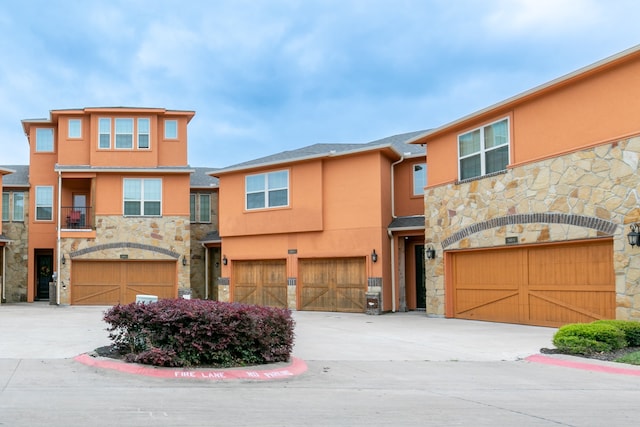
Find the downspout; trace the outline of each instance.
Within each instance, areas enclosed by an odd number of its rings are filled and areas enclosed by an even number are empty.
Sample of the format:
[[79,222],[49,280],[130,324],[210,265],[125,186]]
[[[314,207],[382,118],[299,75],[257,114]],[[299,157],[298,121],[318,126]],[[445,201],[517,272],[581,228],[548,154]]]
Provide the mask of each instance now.
[[208,271],[209,259],[209,253],[208,249],[205,245],[204,243],[201,243],[205,253],[205,300],[209,299],[208,298],[208,293],[209,275]]
[[0,302],[6,301],[6,246],[2,246],[2,258],[3,262],[2,269],[2,273],[3,273],[1,277],[2,279],[2,283],[0,283],[0,286],[2,286],[2,293]]
[[61,263],[61,172],[59,169],[58,174],[58,201],[57,224],[57,238],[56,261],[56,266],[57,276],[55,286],[56,284],[56,305],[60,304]]
[[[392,231],[388,229],[387,233],[390,239],[390,247],[391,273],[392,307],[392,312],[396,312],[396,294],[395,265],[394,240]],[[395,188],[394,169],[396,165],[404,161],[404,154],[402,154],[399,160],[391,164],[390,170],[391,178],[391,214],[393,219],[397,218],[396,217],[395,212]]]

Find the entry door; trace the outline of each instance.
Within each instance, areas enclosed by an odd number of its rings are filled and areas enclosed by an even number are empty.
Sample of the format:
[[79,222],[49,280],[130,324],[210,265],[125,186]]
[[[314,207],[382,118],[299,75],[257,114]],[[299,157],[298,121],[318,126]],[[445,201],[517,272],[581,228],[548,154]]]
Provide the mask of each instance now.
[[415,272],[416,294],[416,309],[426,309],[426,298],[425,275],[425,264],[424,245],[415,245]]
[[49,291],[49,284],[52,280],[53,266],[53,256],[51,251],[41,252],[36,251],[36,290],[35,297],[39,300],[46,300],[50,298]]
[[78,226],[83,227],[86,225],[87,205],[87,193],[73,193],[73,211],[79,211],[80,213],[79,223]]

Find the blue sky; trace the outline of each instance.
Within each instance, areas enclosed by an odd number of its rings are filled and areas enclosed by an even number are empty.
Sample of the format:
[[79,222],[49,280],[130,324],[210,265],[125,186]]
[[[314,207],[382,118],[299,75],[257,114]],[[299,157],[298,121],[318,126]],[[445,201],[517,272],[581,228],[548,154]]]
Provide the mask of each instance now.
[[28,164],[28,145],[20,124],[21,119],[48,118],[52,109],[110,106],[157,107],[196,111],[189,128],[189,162],[192,166],[223,167],[282,151],[317,143],[357,143],[441,125],[639,44],[640,1],[632,0],[267,0],[137,1],[6,0],[0,9],[0,164]]

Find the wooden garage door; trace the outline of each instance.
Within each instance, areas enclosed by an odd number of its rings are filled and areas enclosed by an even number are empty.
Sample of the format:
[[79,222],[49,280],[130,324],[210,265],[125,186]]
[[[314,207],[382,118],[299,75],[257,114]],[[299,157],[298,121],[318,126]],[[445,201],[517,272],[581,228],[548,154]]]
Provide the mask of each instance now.
[[338,259],[300,259],[299,264],[300,310],[343,312],[365,312],[366,276],[364,258],[340,258]]
[[254,261],[234,261],[233,266],[232,282],[234,302],[248,304],[287,308],[287,287],[286,264],[285,260],[258,260]]
[[136,295],[155,295],[162,298],[177,298],[176,273],[176,261],[72,261],[71,277],[71,304],[80,305],[103,305],[126,304],[136,301]]
[[459,318],[557,327],[568,323],[589,322],[594,320],[615,318],[615,288],[611,240],[597,240],[599,241],[494,250],[462,252],[452,255],[454,317]]

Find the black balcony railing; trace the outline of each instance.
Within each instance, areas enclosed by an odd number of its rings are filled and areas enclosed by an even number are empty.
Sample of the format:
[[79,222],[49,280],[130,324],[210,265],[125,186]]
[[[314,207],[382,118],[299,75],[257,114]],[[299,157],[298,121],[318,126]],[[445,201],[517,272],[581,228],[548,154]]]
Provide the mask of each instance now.
[[62,228],[65,229],[81,229],[79,230],[93,229],[93,222],[92,207],[62,207],[61,213],[62,217]]

